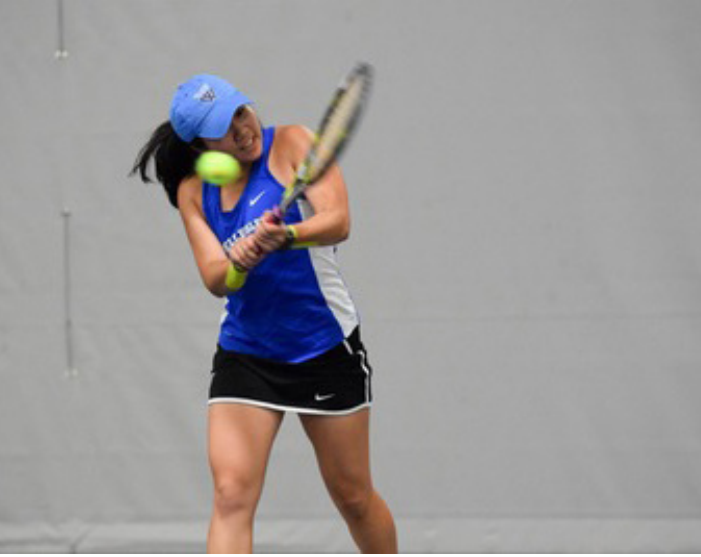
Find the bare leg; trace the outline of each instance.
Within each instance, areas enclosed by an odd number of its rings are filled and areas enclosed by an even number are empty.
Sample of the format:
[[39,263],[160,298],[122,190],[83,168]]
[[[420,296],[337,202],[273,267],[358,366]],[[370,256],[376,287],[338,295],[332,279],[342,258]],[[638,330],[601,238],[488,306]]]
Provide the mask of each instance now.
[[301,422],[314,447],[322,476],[333,500],[346,522],[353,538],[362,553],[397,553],[397,538],[394,522],[389,508],[374,489],[371,477],[369,457],[369,410],[365,409],[347,416],[334,416],[300,415]]
[[251,553],[253,542],[253,520],[262,489],[270,451],[283,418],[283,413],[247,405],[222,403],[209,405],[209,457],[214,483],[214,502],[207,544],[207,553]]

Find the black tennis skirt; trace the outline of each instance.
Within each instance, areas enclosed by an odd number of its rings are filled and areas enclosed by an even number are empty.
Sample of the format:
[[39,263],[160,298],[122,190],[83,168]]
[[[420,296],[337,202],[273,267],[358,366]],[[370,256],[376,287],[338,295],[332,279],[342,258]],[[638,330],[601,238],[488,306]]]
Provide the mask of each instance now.
[[283,411],[288,411],[306,414],[348,414],[369,406],[372,401],[371,382],[372,370],[368,362],[365,349],[360,339],[359,327],[350,336],[337,346],[310,360],[298,364],[285,363],[225,350],[220,345],[214,357],[209,397],[209,404],[222,403],[243,403]]

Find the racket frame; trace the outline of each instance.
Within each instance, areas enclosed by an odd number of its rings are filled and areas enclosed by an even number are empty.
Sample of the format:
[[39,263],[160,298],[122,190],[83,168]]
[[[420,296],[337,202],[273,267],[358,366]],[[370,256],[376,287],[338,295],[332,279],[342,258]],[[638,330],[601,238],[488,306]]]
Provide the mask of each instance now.
[[[322,119],[312,144],[303,162],[297,170],[294,181],[286,189],[279,207],[273,209],[273,213],[281,222],[289,208],[304,192],[308,187],[322,178],[339,158],[357,127],[364,110],[372,82],[373,70],[371,65],[361,61],[349,73],[337,89]],[[311,175],[309,169],[313,167],[319,144],[339,102],[356,79],[362,79],[360,98],[344,130],[343,134],[334,149],[332,154],[322,167],[317,170],[316,174]]]

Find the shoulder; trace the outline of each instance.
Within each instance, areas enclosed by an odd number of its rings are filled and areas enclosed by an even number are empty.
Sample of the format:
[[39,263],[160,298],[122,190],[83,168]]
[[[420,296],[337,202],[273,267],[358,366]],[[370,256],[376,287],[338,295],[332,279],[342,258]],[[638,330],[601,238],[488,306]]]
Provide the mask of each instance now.
[[295,143],[296,142],[310,142],[313,137],[313,132],[305,126],[299,125],[285,125],[276,127],[276,140],[280,139],[282,141]]
[[189,210],[193,208],[198,209],[201,213],[202,201],[202,180],[196,176],[191,176],[184,179],[179,185],[177,194],[179,210],[182,212]]
[[287,183],[293,178],[297,168],[304,159],[312,142],[314,136],[313,132],[304,126],[296,125],[276,126],[274,140],[270,154],[270,169],[276,178],[282,183]]
[[275,133],[275,138],[273,148],[275,154],[292,160],[293,164],[299,161],[306,153],[312,142],[314,134],[309,128],[299,125],[287,125],[277,127]]

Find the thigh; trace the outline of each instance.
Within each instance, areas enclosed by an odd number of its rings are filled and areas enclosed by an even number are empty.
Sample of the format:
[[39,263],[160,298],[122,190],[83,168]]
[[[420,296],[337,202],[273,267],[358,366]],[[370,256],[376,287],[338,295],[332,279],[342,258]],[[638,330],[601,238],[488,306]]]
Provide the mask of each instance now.
[[230,403],[210,404],[208,415],[208,450],[210,465],[216,483],[231,479],[247,482],[262,482],[273,442],[285,413],[249,405]]
[[330,489],[372,489],[372,483],[370,469],[369,442],[369,426],[370,410],[366,408],[352,414],[343,416],[317,415],[300,415],[300,419],[307,435],[313,444],[322,475]]

